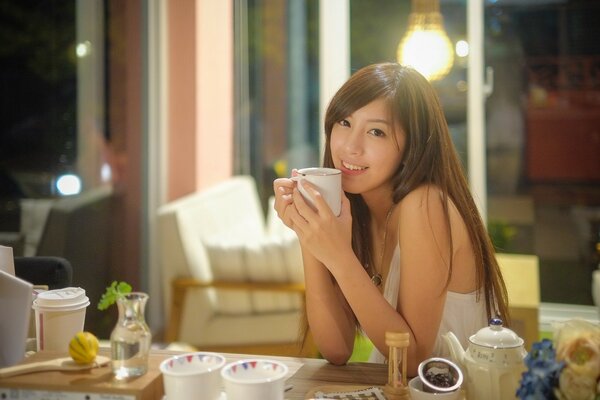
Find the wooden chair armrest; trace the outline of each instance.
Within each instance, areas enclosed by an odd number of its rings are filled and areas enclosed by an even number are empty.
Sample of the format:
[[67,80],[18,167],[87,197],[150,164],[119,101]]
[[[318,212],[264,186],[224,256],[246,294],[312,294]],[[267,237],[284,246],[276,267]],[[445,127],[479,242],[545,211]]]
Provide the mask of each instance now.
[[[303,283],[271,282],[244,282],[222,281],[204,281],[193,278],[175,278],[172,282],[172,296],[169,323],[166,329],[165,338],[169,343],[178,339],[185,298],[188,290],[194,288],[200,288],[226,290],[265,291],[272,292],[293,293],[297,293],[301,295],[305,292],[305,287]],[[305,299],[301,296],[303,304]]]
[[273,282],[251,282],[219,281],[204,281],[193,278],[177,278],[172,281],[172,288],[174,292],[182,291],[186,291],[190,288],[210,288],[228,290],[270,291],[281,292],[298,292],[303,293],[305,288],[303,283]]

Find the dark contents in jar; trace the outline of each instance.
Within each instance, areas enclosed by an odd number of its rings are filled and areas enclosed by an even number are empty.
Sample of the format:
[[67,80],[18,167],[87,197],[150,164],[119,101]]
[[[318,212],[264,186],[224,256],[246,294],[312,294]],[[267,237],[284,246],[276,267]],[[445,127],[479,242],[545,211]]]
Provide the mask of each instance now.
[[453,386],[453,381],[449,373],[435,373],[430,371],[426,371],[425,377],[431,384],[437,387],[443,388],[447,388]]

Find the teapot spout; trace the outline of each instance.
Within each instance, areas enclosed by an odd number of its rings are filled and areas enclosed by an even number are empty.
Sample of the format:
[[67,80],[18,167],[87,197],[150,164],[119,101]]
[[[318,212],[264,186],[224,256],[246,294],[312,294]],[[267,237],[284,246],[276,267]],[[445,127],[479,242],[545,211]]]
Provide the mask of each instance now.
[[456,336],[453,332],[448,332],[442,336],[448,346],[452,358],[454,362],[458,364],[464,371],[464,363],[465,351],[462,346],[460,342]]

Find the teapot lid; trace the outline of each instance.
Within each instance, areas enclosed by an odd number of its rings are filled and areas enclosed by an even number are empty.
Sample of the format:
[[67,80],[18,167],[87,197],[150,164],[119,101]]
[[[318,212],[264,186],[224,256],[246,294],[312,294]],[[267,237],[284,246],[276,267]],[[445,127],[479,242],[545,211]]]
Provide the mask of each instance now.
[[503,327],[503,321],[498,318],[492,318],[490,321],[489,326],[481,329],[475,334],[470,337],[468,340],[474,344],[486,347],[499,348],[512,348],[522,346],[525,341],[517,335],[514,331]]

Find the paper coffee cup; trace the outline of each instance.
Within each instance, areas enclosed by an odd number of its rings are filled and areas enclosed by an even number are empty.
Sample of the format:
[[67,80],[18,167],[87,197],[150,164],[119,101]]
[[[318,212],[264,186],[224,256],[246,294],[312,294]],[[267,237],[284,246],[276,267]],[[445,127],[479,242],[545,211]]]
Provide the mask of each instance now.
[[85,319],[86,308],[90,303],[84,289],[80,288],[69,287],[68,288],[46,291],[39,294],[34,301],[32,307],[35,312],[35,317],[37,348],[38,351],[45,350],[54,350],[67,352],[70,340],[78,332],[83,331]]
[[[298,176],[291,179],[303,181],[301,180],[305,180],[313,184],[327,203],[335,216],[339,216],[341,209],[341,171],[337,169],[331,168],[312,167],[297,170]],[[298,188],[303,197],[315,208],[311,195],[299,184]]]

